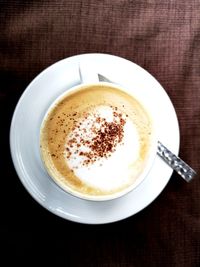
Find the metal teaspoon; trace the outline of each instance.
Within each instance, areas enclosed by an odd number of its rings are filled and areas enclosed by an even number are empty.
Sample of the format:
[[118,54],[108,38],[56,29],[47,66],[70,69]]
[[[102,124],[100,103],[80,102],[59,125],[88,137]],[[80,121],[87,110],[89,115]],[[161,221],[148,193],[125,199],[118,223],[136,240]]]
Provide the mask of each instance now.
[[[187,164],[180,158],[174,154],[159,141],[158,140],[157,153],[173,170],[175,170],[185,181],[189,182],[193,179],[196,174],[196,172]],[[98,77],[99,81],[109,82],[112,83],[111,81],[102,75],[98,73]]]

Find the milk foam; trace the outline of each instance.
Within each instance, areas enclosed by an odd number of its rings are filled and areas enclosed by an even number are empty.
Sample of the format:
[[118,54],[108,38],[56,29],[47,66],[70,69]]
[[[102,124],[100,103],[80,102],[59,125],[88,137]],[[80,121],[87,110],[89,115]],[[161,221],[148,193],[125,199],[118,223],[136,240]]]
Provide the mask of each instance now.
[[[114,151],[107,157],[99,157],[94,161],[93,161],[88,164],[84,164],[86,157],[81,155],[82,151],[83,153],[91,151],[87,144],[82,143],[81,140],[92,140],[95,134],[92,130],[93,125],[95,124],[96,128],[100,127],[96,121],[96,117],[104,118],[106,122],[110,122],[114,121],[113,108],[108,106],[99,106],[92,111],[89,115],[81,120],[81,125],[72,131],[70,133],[67,137],[65,145],[65,159],[68,166],[81,181],[88,186],[101,191],[110,191],[119,189],[132,181],[134,175],[134,171],[137,172],[137,168],[135,169],[132,167],[135,161],[139,158],[140,144],[139,136],[136,125],[124,114],[122,114],[122,118],[126,118],[125,120],[123,136],[123,140],[117,144]],[[67,152],[67,148],[69,145],[69,140],[75,140],[78,145],[70,148],[70,157]]]

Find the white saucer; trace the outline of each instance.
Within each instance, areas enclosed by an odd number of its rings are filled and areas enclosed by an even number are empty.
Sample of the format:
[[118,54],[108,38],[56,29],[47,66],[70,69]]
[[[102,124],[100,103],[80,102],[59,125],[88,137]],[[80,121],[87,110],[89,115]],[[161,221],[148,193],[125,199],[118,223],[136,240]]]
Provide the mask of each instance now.
[[51,180],[46,172],[40,157],[39,148],[39,130],[44,115],[47,109],[55,98],[69,88],[80,83],[78,67],[80,60],[91,62],[95,65],[95,69],[110,80],[128,87],[138,88],[147,95],[147,99],[154,106],[156,113],[156,123],[159,125],[158,130],[159,140],[172,151],[177,155],[179,148],[179,128],[176,114],[173,106],[167,94],[158,82],[147,72],[136,64],[122,58],[105,54],[84,54],[71,57],[60,61],[46,69],[33,80],[22,95],[18,103],[13,116],[10,133],[10,145],[13,162],[19,177],[25,187],[35,200],[51,212],[59,216],[72,221],[91,224],[100,224],[114,222],[128,217],[135,214],[151,203],[161,192],[168,182],[173,171],[157,156],[154,164],[149,174],[143,182],[135,189],[130,193],[118,199],[102,202],[95,202],[79,199],[68,194],[63,191]]

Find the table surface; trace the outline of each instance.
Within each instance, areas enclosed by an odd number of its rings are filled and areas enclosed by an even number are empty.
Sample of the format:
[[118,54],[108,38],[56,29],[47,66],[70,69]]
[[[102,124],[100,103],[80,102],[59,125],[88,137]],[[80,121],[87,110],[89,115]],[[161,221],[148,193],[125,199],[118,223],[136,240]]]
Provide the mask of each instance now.
[[0,91],[0,119],[1,129],[0,133],[1,161],[1,210],[0,231],[4,249],[4,254],[7,264],[13,260],[17,263],[27,262],[38,263],[45,263],[49,260],[57,266],[116,266],[124,267],[135,266],[171,266],[192,267],[199,266],[200,262],[200,185],[199,176],[189,184],[183,181],[179,176],[174,173],[168,185],[157,199],[141,212],[125,220],[111,224],[94,226],[75,223],[62,219],[50,213],[33,200],[24,188],[19,180],[12,164],[9,147],[9,132],[12,115],[15,107],[22,93],[33,78],[45,68],[59,60],[74,55],[84,53],[108,53],[123,57],[138,64],[150,72],[164,86],[174,105],[179,119],[181,140],[180,147],[180,156],[200,173],[200,54],[200,1],[151,1],[111,0],[97,1],[90,0],[46,1],[0,1],[0,58],[1,62],[0,67],[1,86]]

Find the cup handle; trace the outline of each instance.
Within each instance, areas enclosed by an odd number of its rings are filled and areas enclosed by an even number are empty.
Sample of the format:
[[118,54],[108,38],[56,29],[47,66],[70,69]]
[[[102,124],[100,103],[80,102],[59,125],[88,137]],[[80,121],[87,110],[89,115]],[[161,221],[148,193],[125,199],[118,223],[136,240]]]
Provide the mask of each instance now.
[[92,62],[87,62],[83,60],[79,62],[79,71],[80,79],[81,83],[98,83],[99,81],[98,73],[95,68],[95,64],[92,64]]

